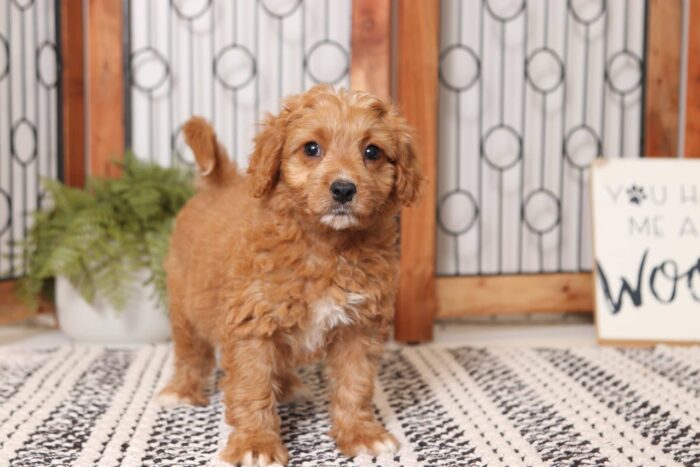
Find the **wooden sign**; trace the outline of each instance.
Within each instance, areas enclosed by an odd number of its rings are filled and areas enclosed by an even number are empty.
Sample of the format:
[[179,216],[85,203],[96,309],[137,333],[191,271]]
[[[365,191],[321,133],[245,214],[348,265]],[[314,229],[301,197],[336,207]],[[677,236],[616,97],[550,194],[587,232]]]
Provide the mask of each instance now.
[[700,342],[700,161],[676,159],[650,159],[628,160],[600,160],[592,169],[593,238],[596,320],[599,342],[616,344],[673,343]]

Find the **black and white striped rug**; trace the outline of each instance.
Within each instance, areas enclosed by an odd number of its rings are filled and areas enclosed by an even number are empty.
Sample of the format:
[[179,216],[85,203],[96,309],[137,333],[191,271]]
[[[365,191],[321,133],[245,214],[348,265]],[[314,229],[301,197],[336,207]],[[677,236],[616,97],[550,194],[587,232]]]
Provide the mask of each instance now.
[[[401,441],[401,450],[395,456],[343,458],[329,437],[325,379],[319,366],[304,370],[304,377],[315,395],[313,401],[280,407],[284,440],[290,451],[290,465],[347,466],[476,466],[523,465],[700,466],[700,348],[660,348],[652,350],[580,349],[561,350],[496,349],[415,347],[387,351],[382,365],[375,400],[376,414]],[[162,409],[153,401],[153,394],[165,383],[172,365],[169,345],[123,350],[78,346],[42,351],[0,349],[0,466],[176,466],[219,465],[216,455],[231,429],[223,422],[221,394],[216,392],[209,407]]]

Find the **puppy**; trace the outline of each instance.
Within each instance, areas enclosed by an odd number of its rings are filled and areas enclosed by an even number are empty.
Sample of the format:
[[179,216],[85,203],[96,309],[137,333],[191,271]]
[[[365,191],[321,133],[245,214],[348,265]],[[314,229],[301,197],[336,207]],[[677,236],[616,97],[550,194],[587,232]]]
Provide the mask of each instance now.
[[228,462],[246,465],[286,464],[289,455],[280,438],[280,421],[275,405],[294,399],[305,390],[295,368],[316,358],[325,358],[331,389],[332,434],[340,450],[347,455],[392,453],[398,449],[397,440],[376,421],[372,410],[373,382],[394,309],[398,267],[397,214],[401,205],[409,205],[417,199],[422,181],[409,127],[392,106],[365,92],[333,91],[320,85],[305,93],[287,98],[279,115],[267,117],[257,138],[246,176],[240,174],[217,140],[211,127],[201,118],[192,118],[182,129],[200,170],[199,190],[177,217],[166,263],[176,371],[160,397],[173,403],[207,404],[206,387],[215,362],[214,348],[218,346],[225,375],[221,382],[226,407],[225,420],[235,428],[220,456]]

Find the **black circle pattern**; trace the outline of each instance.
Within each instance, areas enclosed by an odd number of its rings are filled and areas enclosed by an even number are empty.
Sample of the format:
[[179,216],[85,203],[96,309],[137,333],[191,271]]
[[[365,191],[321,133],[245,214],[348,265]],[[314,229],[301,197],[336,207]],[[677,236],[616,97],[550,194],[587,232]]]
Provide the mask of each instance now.
[[[308,51],[304,60],[305,67],[308,74],[315,83],[323,83],[336,84],[342,80],[347,74],[349,70],[349,55],[342,45],[336,41],[325,39],[313,45]],[[334,77],[324,80],[312,69],[311,62],[314,55],[320,53],[324,48],[327,50],[334,50],[342,55],[343,63],[341,69],[336,72]]]
[[3,58],[1,62],[2,64],[2,68],[0,68],[0,80],[2,80],[8,75],[10,68],[10,55],[9,44],[5,37],[0,33],[0,43],[1,51]]
[[[615,53],[608,60],[606,68],[606,78],[612,90],[619,95],[626,95],[640,88],[643,82],[643,61],[639,56],[630,51],[625,49]],[[634,70],[637,75],[637,79],[633,82],[625,86],[624,84],[617,83],[613,69],[617,63],[623,62],[625,60],[634,64]]]
[[[469,231],[475,224],[479,216],[479,208],[476,200],[472,193],[464,190],[454,190],[442,196],[438,204],[438,222],[444,231],[452,235],[459,236]],[[471,206],[472,214],[464,224],[463,226],[454,228],[447,223],[447,215],[443,215],[442,213],[450,201],[462,197],[467,201],[467,205]]]
[[[553,230],[560,224],[561,218],[561,207],[559,198],[551,191],[543,188],[534,190],[527,195],[522,205],[521,213],[521,217],[526,226],[534,233],[541,235],[545,234]],[[546,202],[544,211],[537,213],[533,213],[533,206],[537,199],[542,199]],[[540,220],[544,218],[544,223]]]
[[62,117],[61,94],[61,58],[56,39],[61,30],[55,23],[57,11],[61,5],[58,1],[38,2],[34,0],[7,0],[1,7],[3,14],[7,13],[10,30],[2,20],[0,39],[0,81],[2,92],[0,111],[0,122],[4,122],[4,144],[0,146],[0,174],[8,173],[9,177],[0,177],[0,280],[20,277],[24,272],[27,258],[18,256],[18,250],[7,245],[22,242],[30,228],[31,214],[42,207],[45,197],[38,179],[59,179],[63,146],[57,138],[61,137],[60,124]]
[[[214,61],[214,68],[213,72],[219,82],[227,89],[235,91],[241,90],[254,80],[257,73],[257,66],[255,58],[248,48],[239,44],[231,44],[221,49]],[[246,73],[243,78],[236,81],[230,81],[230,78],[222,74],[222,63],[228,55],[232,55],[236,53],[242,54],[247,63]]]
[[[503,205],[503,177],[520,171],[519,220],[522,229],[539,238],[539,247],[542,248],[542,236],[561,229],[564,216],[579,216],[578,227],[584,229],[580,210],[562,210],[565,179],[552,183],[552,177],[546,177],[545,157],[549,154],[551,134],[531,136],[527,112],[512,112],[503,101],[507,92],[502,83],[488,81],[504,71],[523,70],[525,97],[534,96],[542,113],[547,113],[546,98],[551,95],[568,105],[573,98],[568,88],[572,86],[567,71],[572,68],[571,58],[564,55],[572,45],[561,45],[562,38],[547,33],[547,20],[544,21],[544,34],[527,35],[521,64],[509,63],[505,57],[505,48],[514,46],[506,41],[506,29],[516,22],[527,32],[532,14],[529,2],[484,0],[481,4],[482,18],[502,56],[487,51],[482,44],[486,39],[483,23],[481,37],[474,42],[472,33],[465,35],[465,17],[461,4],[457,4],[455,17],[443,14],[443,21],[456,21],[456,38],[446,40],[440,51],[438,77],[442,89],[441,100],[455,105],[445,114],[456,120],[454,129],[449,134],[456,146],[449,158],[456,159],[453,170],[440,172],[451,182],[441,190],[436,211],[437,225],[440,232],[455,239],[468,234],[476,241],[477,252],[483,247],[481,237],[493,231],[486,223],[491,216],[491,206]],[[605,84],[590,91],[617,95],[622,103],[629,94],[640,95],[645,83],[644,58],[631,49],[626,35],[619,50],[607,50],[600,68],[594,68],[586,61],[586,80],[602,79]],[[583,181],[584,173],[604,153],[603,123],[585,112],[586,102],[580,121],[567,115],[563,120],[560,143],[562,168],[579,172],[575,179]],[[604,29],[606,34],[619,34],[618,30],[608,31],[610,11],[607,0],[587,1],[567,0],[565,14],[582,41],[595,40],[590,28]],[[467,166],[474,170],[473,159],[462,159],[464,155],[476,153],[463,147],[463,141],[474,141],[470,131],[462,136],[465,118],[476,120],[479,161],[477,176],[469,175],[469,183],[462,181]],[[489,171],[500,177],[499,192],[484,192],[483,177]],[[500,105],[500,117],[487,119],[483,117],[487,104],[491,112]],[[458,218],[449,218],[457,196],[462,204]],[[459,249],[454,247],[455,274],[460,274]],[[619,29],[627,35],[629,18],[628,14]],[[499,203],[487,203],[485,196],[499,196]],[[592,77],[591,69],[600,70],[602,76]],[[481,273],[481,255],[480,251],[476,272]],[[459,73],[455,73],[454,63],[459,63]],[[532,144],[528,141],[530,137],[539,139]],[[450,209],[444,208],[449,201]]]
[[[460,44],[452,44],[441,52],[440,57],[439,77],[442,85],[455,92],[462,92],[468,90],[477,83],[480,77],[481,67],[480,61],[474,50],[470,47]],[[448,62],[451,56],[455,56],[461,52],[467,54],[467,57],[471,60],[473,69],[475,70],[473,76],[464,83],[457,83],[453,77],[450,77],[448,71],[446,70]],[[464,62],[460,61],[460,65]]]
[[269,4],[269,0],[261,0],[262,5],[267,14],[273,17],[281,20],[287,18],[293,14],[298,9],[301,4],[303,0],[287,0],[290,4],[287,9],[276,10],[274,7]]
[[[60,63],[58,59],[59,54],[55,44],[45,40],[39,47],[36,52],[36,76],[42,86],[47,89],[55,88],[58,84],[60,74],[61,70]],[[52,62],[57,65],[54,72],[56,75],[51,78],[46,76],[45,73],[41,66],[42,56],[47,53],[51,53],[53,58]]]
[[[582,124],[570,130],[565,139],[563,151],[568,162],[579,169],[587,169],[594,160],[602,155],[602,141],[596,132],[588,125]],[[589,152],[592,156],[586,157],[583,161],[575,156],[575,149],[573,146],[573,142],[577,135],[582,135],[583,137],[593,141],[594,148],[593,152]]]
[[589,26],[596,22],[606,13],[607,9],[607,0],[600,0],[600,7],[597,12],[589,17],[585,17],[575,5],[575,0],[568,0],[568,8],[572,15],[575,21],[583,25]]
[[[521,160],[523,155],[522,136],[512,127],[508,125],[503,124],[490,128],[482,139],[481,153],[485,162],[494,169],[500,171],[505,171],[511,168]],[[498,159],[504,155],[498,156],[488,150],[490,140],[495,140],[500,137],[511,138],[515,144],[517,149],[510,154],[505,154],[504,160]]]
[[[23,166],[25,167],[32,163],[36,158],[37,154],[37,128],[32,122],[25,118],[21,118],[11,127],[11,134],[10,145],[13,158]],[[20,141],[20,135],[22,130],[29,131],[29,138],[24,141]],[[27,143],[30,146],[26,147]]]
[[10,214],[11,210],[11,196],[4,190],[0,188],[0,198],[2,199],[4,206],[0,211],[0,213],[4,213],[4,220],[0,219],[3,222],[0,222],[0,235],[2,235],[10,228],[11,224],[11,218]]
[[515,20],[525,10],[526,6],[526,0],[521,0],[520,4],[516,8],[512,8],[512,11],[499,11],[499,9],[493,5],[493,0],[484,0],[485,5],[488,12],[494,19],[500,22],[505,23]]
[[28,10],[34,6],[35,0],[12,0],[12,2],[16,8],[17,7],[20,11],[24,11],[23,12]]
[[185,12],[180,4],[182,0],[170,0],[170,4],[174,12],[182,19],[188,21],[193,21],[203,16],[211,8],[212,4],[212,0],[206,0],[200,8],[190,13]]
[[[542,47],[533,51],[528,58],[525,67],[525,71],[527,79],[530,85],[539,92],[543,94],[547,94],[554,91],[563,84],[565,77],[565,71],[564,64],[562,60],[552,48]],[[549,59],[553,61],[557,69],[556,81],[548,85],[540,84],[535,76],[535,73],[530,69],[534,67],[534,63],[539,57],[543,57],[545,60]]]
[[[300,91],[316,83],[337,84],[349,78],[350,52],[344,41],[332,36],[330,8],[336,8],[334,2],[316,2],[324,22],[310,21],[314,16],[303,0],[254,0],[245,9],[241,2],[228,2],[169,0],[167,19],[172,22],[167,39],[157,32],[152,32],[135,46],[129,32],[129,61],[127,70],[131,91],[127,98],[127,121],[126,146],[132,146],[132,100],[138,95],[138,110],[147,109],[143,116],[151,130],[146,138],[146,155],[153,157],[163,151],[157,147],[158,141],[169,146],[170,163],[192,164],[179,141],[179,125],[191,115],[198,113],[208,119],[219,129],[218,118],[231,118],[233,123],[225,131],[233,141],[225,140],[234,156],[244,157],[249,148],[238,148],[239,134],[258,122],[239,120],[238,109],[252,110],[257,121],[264,116],[261,100],[270,98],[262,91],[277,86],[277,103],[287,94]],[[227,39],[223,42],[214,31],[222,13],[227,21],[240,25],[242,21],[254,20],[254,39],[232,27]],[[304,24],[300,42],[295,31],[293,43],[301,45],[300,54],[285,52],[286,30]],[[287,85],[287,75],[296,67],[288,64],[298,58],[301,65],[301,86]],[[148,7],[146,11],[146,24],[156,24],[151,29],[164,28],[161,11]],[[210,58],[209,76],[198,69],[194,71],[200,51]],[[275,25],[269,32],[273,41],[259,41],[260,28],[264,25]],[[199,83],[206,86],[213,81],[214,86],[208,86],[210,98],[203,98]],[[309,31],[322,29],[326,32],[321,38]],[[155,121],[163,115],[168,121],[167,125]],[[182,36],[175,45],[173,37],[177,34]],[[241,12],[254,14],[250,17],[241,17]]]
[[[148,46],[132,52],[130,57],[131,79],[132,86],[146,93],[152,93],[158,89],[169,80],[171,74],[169,65],[163,54],[153,47]],[[139,63],[154,62],[159,68],[159,76],[151,82],[139,81]]]

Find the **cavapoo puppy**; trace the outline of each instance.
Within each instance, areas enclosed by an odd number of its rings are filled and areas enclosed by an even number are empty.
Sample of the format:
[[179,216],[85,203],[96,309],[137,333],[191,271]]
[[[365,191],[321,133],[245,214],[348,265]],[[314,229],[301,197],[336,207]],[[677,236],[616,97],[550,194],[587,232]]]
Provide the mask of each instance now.
[[289,456],[280,436],[280,421],[276,406],[303,394],[304,387],[294,368],[317,358],[325,358],[330,384],[332,435],[341,451],[347,455],[392,453],[398,449],[397,440],[376,421],[372,409],[373,382],[394,308],[398,268],[397,214],[401,205],[414,203],[423,184],[408,125],[391,105],[365,92],[340,91],[319,85],[305,93],[287,98],[279,115],[267,117],[256,140],[246,176],[238,172],[204,119],[193,117],[184,127],[184,135],[195,156],[200,173],[199,190],[178,215],[166,264],[175,357],[175,373],[159,397],[167,403],[207,404],[206,390],[215,362],[215,347],[220,348],[220,362],[225,374],[221,382],[226,407],[225,420],[235,428],[220,456],[228,462],[246,465],[286,464]]

